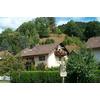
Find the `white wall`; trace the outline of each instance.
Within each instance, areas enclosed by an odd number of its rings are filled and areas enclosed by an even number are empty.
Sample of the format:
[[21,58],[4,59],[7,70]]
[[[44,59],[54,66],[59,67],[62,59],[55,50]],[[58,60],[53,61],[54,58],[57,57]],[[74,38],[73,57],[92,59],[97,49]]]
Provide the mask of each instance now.
[[60,65],[58,59],[54,54],[54,52],[51,52],[48,56],[47,62],[49,69],[51,67],[55,67]]
[[[49,68],[54,67],[59,67],[61,63],[62,62],[58,60],[60,59],[56,56],[55,55],[53,50],[48,56],[47,63]],[[65,57],[66,61],[68,58],[66,55]]]
[[97,62],[100,62],[100,48],[98,49],[93,49],[94,56]]
[[36,67],[39,63],[43,63],[47,64],[47,61],[48,55],[44,55],[45,57],[45,61],[39,61],[39,56],[35,56],[34,58],[35,64]]

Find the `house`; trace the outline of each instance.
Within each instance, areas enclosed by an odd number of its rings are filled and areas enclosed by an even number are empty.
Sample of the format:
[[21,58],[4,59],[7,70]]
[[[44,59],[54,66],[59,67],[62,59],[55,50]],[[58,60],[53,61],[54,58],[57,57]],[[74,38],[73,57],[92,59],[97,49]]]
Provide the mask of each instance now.
[[31,48],[27,48],[21,51],[18,55],[20,55],[22,58],[28,60],[26,61],[30,61],[33,62],[35,66],[38,66],[38,64],[43,63],[48,67],[50,68],[52,67],[56,67],[60,66],[61,62],[61,58],[64,58],[66,61],[68,58],[68,56],[71,51],[75,48],[77,47],[75,46],[64,46],[62,43],[58,44],[60,43],[55,43],[53,44],[39,45],[37,45],[30,49]]
[[92,49],[94,56],[97,62],[100,62],[100,37],[99,36],[97,37],[92,37],[89,39],[88,40],[86,44],[87,48],[88,48]]
[[60,66],[61,62],[61,58],[64,57],[67,61],[68,57],[67,54],[68,56],[69,52],[67,50],[62,44],[55,43],[53,44],[39,45],[34,46],[32,49],[28,48],[25,49],[21,51],[18,55],[19,55],[24,59],[26,59],[34,63],[35,66],[38,66],[38,64],[43,63],[48,67],[50,68],[51,67],[55,67]]

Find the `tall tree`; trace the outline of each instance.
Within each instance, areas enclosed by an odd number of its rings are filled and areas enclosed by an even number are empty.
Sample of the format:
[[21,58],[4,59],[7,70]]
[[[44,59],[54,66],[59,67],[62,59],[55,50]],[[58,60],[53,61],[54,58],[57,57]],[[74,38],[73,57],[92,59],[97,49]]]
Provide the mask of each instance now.
[[20,32],[22,34],[19,34],[23,37],[24,35],[26,39],[27,38],[29,43],[27,44],[31,45],[29,46],[37,44],[39,41],[39,35],[35,25],[34,21],[28,21],[30,22],[26,22],[21,25],[16,31]]
[[6,34],[9,33],[13,33],[14,32],[11,28],[7,28],[2,32],[3,34],[6,33]]
[[64,32],[64,33],[69,35],[70,36],[79,36],[83,33],[82,32],[80,28],[75,22],[71,20],[71,21],[66,24],[66,28]]
[[100,36],[100,22],[94,21],[93,22],[89,22],[88,21],[87,26],[84,32],[85,38],[85,40],[89,40],[87,39],[94,36]]
[[55,19],[54,17],[47,17],[49,24],[50,30],[51,32],[55,32],[55,26],[56,28]]
[[3,50],[7,50],[14,53],[15,55],[17,53],[21,50],[29,46],[29,44],[28,40],[25,36],[21,36],[19,32],[15,32],[11,33],[4,33],[0,34],[1,41],[0,42],[0,48]]
[[17,72],[20,73],[20,71],[24,70],[24,64],[21,59],[13,56],[14,55],[9,55],[5,54],[4,60],[3,58],[1,62],[0,60],[0,75],[9,75],[10,76],[13,72]]
[[48,37],[49,31],[50,33],[49,23],[47,17],[39,17],[35,19],[35,23],[36,29],[40,37]]

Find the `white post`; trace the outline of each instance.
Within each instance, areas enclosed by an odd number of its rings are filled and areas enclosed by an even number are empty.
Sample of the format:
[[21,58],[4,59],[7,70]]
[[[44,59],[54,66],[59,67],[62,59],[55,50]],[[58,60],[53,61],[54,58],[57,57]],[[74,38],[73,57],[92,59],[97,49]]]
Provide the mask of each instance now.
[[64,83],[64,77],[62,77],[62,83]]

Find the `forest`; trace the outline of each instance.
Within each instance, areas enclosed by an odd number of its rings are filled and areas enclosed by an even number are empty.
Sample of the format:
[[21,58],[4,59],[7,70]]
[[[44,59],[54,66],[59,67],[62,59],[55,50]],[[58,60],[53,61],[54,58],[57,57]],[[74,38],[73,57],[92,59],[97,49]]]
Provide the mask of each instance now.
[[[0,32],[0,50],[7,50],[12,53],[15,54],[16,54],[22,50],[22,49],[27,48],[31,48],[36,45],[39,44],[46,44],[53,43],[56,41],[53,39],[49,39],[49,38],[51,34],[58,36],[64,34],[65,36],[63,43],[66,45],[69,44],[74,44],[79,45],[79,46],[87,41],[90,37],[99,36],[100,36],[100,22],[96,21],[84,22],[76,22],[72,20],[65,24],[58,26],[56,24],[55,18],[53,17],[38,17],[30,21],[22,23],[16,30],[14,30],[10,28],[9,27],[5,29],[1,34]],[[41,42],[41,39],[44,39],[42,38],[46,38],[46,40],[45,42]]]

